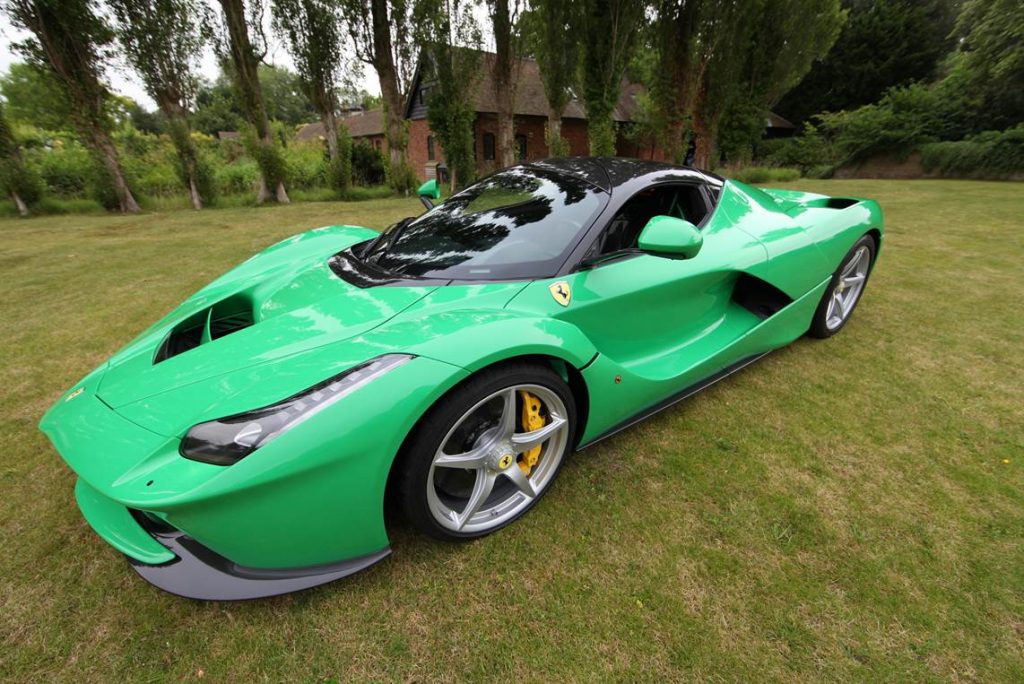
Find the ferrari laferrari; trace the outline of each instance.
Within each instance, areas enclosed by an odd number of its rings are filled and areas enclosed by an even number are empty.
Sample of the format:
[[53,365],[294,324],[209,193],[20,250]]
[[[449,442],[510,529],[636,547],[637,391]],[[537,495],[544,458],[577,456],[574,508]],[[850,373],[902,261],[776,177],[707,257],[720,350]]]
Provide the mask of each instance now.
[[420,188],[426,211],[380,231],[343,224],[310,230],[267,248],[197,292],[62,395],[42,419],[41,428],[77,477],[74,494],[85,520],[149,582],[176,595],[209,600],[247,599],[304,589],[356,573],[390,554],[384,506],[402,513],[412,527],[441,540],[458,541],[489,535],[528,513],[552,486],[568,456],[672,405],[803,335],[827,338],[845,328],[860,301],[883,241],[883,213],[873,200],[757,188],[691,168],[622,158],[567,158],[528,163],[497,172],[440,203],[436,181]]

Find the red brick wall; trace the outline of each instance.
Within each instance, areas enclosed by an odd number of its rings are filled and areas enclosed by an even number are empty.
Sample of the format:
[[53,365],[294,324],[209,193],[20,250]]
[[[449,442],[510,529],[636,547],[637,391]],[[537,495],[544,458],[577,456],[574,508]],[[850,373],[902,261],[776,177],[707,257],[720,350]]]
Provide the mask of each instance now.
[[[545,138],[547,117],[529,116],[517,116],[515,120],[515,134],[527,136],[527,162],[547,158],[549,153]],[[419,180],[427,180],[428,159],[427,136],[431,134],[426,119],[410,120],[409,158]],[[497,118],[494,114],[480,113],[474,123],[475,151],[478,174],[484,175],[497,169],[497,160],[484,160],[483,136],[486,132],[495,135],[495,156],[498,157],[497,142]],[[587,155],[589,148],[587,136],[587,121],[578,119],[563,119],[562,134],[569,142],[571,155]],[[661,160],[665,158],[661,149],[647,145],[639,145],[627,140],[620,134],[617,140],[617,155]],[[435,161],[443,160],[443,151],[435,137]]]

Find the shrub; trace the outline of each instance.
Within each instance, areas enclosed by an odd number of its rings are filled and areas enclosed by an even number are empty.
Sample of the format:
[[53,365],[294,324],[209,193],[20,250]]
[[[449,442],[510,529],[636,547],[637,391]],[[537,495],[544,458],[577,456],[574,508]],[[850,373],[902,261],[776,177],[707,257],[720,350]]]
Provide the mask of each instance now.
[[284,149],[284,159],[287,169],[288,184],[290,188],[305,190],[323,187],[327,181],[325,152],[319,144],[296,144]]
[[76,198],[84,196],[88,191],[94,171],[93,163],[89,152],[80,144],[72,140],[65,140],[59,137],[52,140],[49,147],[41,147],[27,150],[26,159],[27,163],[34,167],[44,183],[46,192],[61,198]]
[[338,160],[330,162],[329,178],[331,187],[341,193],[347,192],[352,183],[353,173],[352,140],[345,125],[340,125],[337,135]]
[[219,195],[244,194],[253,193],[259,178],[259,168],[253,160],[247,160],[218,166],[214,172],[215,184]]
[[728,178],[742,182],[753,184],[787,182],[801,178],[801,173],[799,169],[794,168],[763,166],[744,167],[719,169],[718,173]]
[[831,146],[813,125],[807,123],[801,135],[794,137],[760,141],[758,148],[758,160],[763,164],[784,167],[796,167],[806,174],[810,169],[833,164],[836,160]]
[[381,152],[365,141],[359,141],[352,146],[352,162],[353,180],[356,185],[371,186],[381,185],[386,182],[386,165],[384,156]]
[[1024,124],[1002,132],[984,132],[966,140],[930,143],[921,147],[922,165],[926,173],[947,176],[998,179],[1024,175]]

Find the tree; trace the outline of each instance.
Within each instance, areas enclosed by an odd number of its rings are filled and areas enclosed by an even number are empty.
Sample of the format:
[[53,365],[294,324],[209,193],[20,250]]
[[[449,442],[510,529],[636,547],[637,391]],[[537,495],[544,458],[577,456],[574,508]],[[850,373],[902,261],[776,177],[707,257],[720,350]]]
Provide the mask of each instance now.
[[427,119],[443,150],[444,157],[451,173],[451,185],[453,189],[465,187],[475,180],[476,170],[473,129],[476,114],[472,96],[476,89],[480,57],[480,30],[473,16],[471,6],[463,0],[421,0],[417,8],[418,42],[424,46],[431,82],[430,95],[427,104]]
[[69,115],[83,141],[90,149],[108,176],[116,197],[117,206],[124,212],[137,212],[139,207],[130,189],[121,166],[119,155],[110,134],[110,122],[106,106],[109,92],[100,79],[106,49],[113,37],[111,30],[96,11],[91,0],[5,0],[4,7],[16,26],[30,31],[32,36],[17,47],[31,61],[40,66],[44,66],[60,85],[66,99],[71,105]]
[[956,23],[956,33],[961,39],[960,57],[967,81],[981,99],[981,106],[976,112],[978,128],[1009,128],[1024,121],[1024,5],[1018,0],[965,0]]
[[931,78],[942,58],[951,48],[950,34],[954,23],[953,0],[844,0],[842,4],[848,12],[848,18],[835,44],[823,59],[816,62],[803,80],[778,103],[775,111],[798,124],[819,112],[852,109],[878,100],[887,89]]
[[194,128],[214,137],[221,131],[235,131],[242,125],[244,118],[238,100],[227,76],[222,72],[215,81],[211,82],[205,79],[200,79],[196,95],[194,112],[192,118]]
[[414,27],[413,16],[414,0],[340,0],[340,10],[352,39],[357,58],[375,69],[379,80],[384,107],[385,129],[389,155],[389,181],[394,190],[406,192],[415,186],[416,177],[408,161],[408,129],[403,110],[415,67],[416,49],[412,36]]
[[688,144],[686,132],[692,133],[695,149],[694,164],[708,168],[717,161],[717,146],[723,117],[728,113],[737,146],[752,137],[760,137],[767,108],[805,75],[813,60],[825,54],[835,40],[844,18],[838,0],[750,0],[741,3],[730,0],[663,0],[657,5],[655,34],[658,56],[652,95],[667,151],[680,162]]
[[[244,0],[220,0],[228,41],[229,61],[231,68],[230,74],[243,111],[251,130],[246,137],[247,144],[260,169],[257,203],[261,203],[273,196],[278,202],[285,203],[289,202],[285,184],[285,165],[274,140],[258,75],[258,67],[266,52],[266,43],[262,34],[263,5],[257,0],[247,12]],[[251,40],[249,29],[250,23],[254,28],[257,39],[255,43]]]
[[38,177],[29,169],[25,165],[21,155],[21,150],[11,130],[2,105],[0,103],[0,191],[8,196],[15,205],[20,215],[25,216],[29,215],[29,206],[39,200],[40,190],[40,183]]
[[213,199],[212,173],[204,165],[192,140],[188,115],[198,88],[195,70],[201,50],[209,35],[208,10],[195,0],[108,0],[117,20],[117,33],[125,55],[142,80],[147,91],[165,117],[169,134],[178,156],[179,172],[194,208],[198,210]]
[[579,53],[579,42],[572,29],[578,25],[578,4],[561,0],[532,0],[532,10],[524,13],[522,21],[527,50],[537,61],[548,105],[548,123],[545,137],[551,156],[564,156],[569,154],[569,143],[561,136],[561,122],[563,113],[571,98],[577,70]]
[[299,125],[316,121],[320,116],[307,94],[305,86],[300,76],[286,67],[261,63],[257,70],[259,80],[264,96],[268,118],[272,121],[279,121],[293,127]]
[[487,0],[495,46],[495,56],[492,63],[492,93],[497,110],[497,133],[498,161],[501,167],[508,167],[514,163],[516,156],[514,133],[514,121],[516,94],[521,63],[521,41],[518,34],[518,21],[522,7],[521,0]]
[[[339,153],[339,130],[337,122],[337,101],[335,83],[343,59],[339,24],[340,18],[335,3],[324,0],[273,0],[273,14],[275,28],[284,40],[297,67],[299,79],[307,96],[319,115],[324,128],[331,166],[339,170],[345,167]],[[338,189],[347,189],[351,175],[351,159],[347,163],[348,172],[335,172],[335,184]],[[350,155],[350,145],[346,152]]]
[[616,131],[612,115],[621,93],[621,81],[632,54],[639,28],[644,18],[646,3],[641,0],[581,0],[579,11],[579,29],[573,36],[582,43],[582,87],[587,109],[590,153],[594,155],[614,155],[616,146]]
[[7,73],[0,77],[0,94],[6,102],[6,112],[9,120],[28,123],[43,129],[57,131],[65,129],[69,123],[71,107],[60,84],[48,69],[32,62],[16,62],[11,64]]

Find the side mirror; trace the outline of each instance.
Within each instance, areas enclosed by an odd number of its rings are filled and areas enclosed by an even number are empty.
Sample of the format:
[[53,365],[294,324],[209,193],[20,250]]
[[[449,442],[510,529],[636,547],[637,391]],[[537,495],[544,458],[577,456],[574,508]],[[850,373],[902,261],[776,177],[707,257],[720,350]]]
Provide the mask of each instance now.
[[663,256],[671,258],[691,258],[697,255],[701,248],[703,239],[701,234],[695,225],[683,219],[662,215],[651,218],[641,232],[638,241],[638,245],[641,250],[659,256]]
[[421,200],[428,210],[434,207],[433,200],[438,200],[441,196],[440,186],[436,179],[432,179],[423,183],[419,188],[417,193]]

